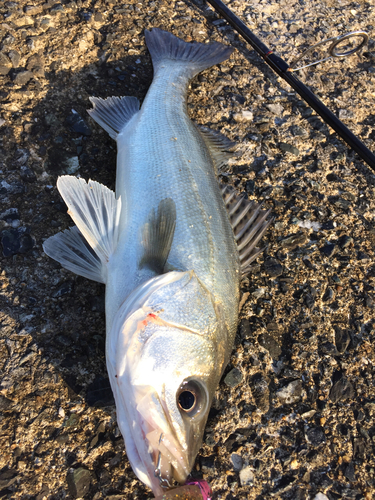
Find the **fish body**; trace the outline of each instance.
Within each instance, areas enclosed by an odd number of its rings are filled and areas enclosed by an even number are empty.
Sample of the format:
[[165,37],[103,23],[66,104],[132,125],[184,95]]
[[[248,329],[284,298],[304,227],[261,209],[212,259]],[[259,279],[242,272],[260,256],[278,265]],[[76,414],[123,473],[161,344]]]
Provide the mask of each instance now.
[[[215,167],[210,153],[200,133],[188,116],[186,101],[187,87],[193,71],[189,62],[167,59],[156,63],[153,81],[141,108],[116,137],[118,152],[116,183],[116,197],[121,197],[123,205],[120,221],[120,239],[110,266],[114,268],[109,274],[106,290],[107,331],[109,330],[113,314],[135,286],[145,280],[145,270],[139,268],[139,257],[143,252],[142,239],[139,235],[141,229],[147,222],[152,208],[156,208],[163,199],[172,198],[176,206],[177,217],[174,236],[168,259],[169,267],[178,270],[193,270],[218,300],[225,301],[226,319],[233,336],[236,328],[239,291],[239,263],[238,252],[215,173]],[[147,35],[149,43],[158,35],[159,43],[167,45],[180,41],[171,35],[160,30],[154,30]],[[233,50],[221,45],[221,57],[227,57]]]
[[189,80],[198,72],[228,58],[233,50],[220,44],[189,44],[162,30],[154,29],[145,35],[154,66],[154,79],[140,110],[138,100],[131,97],[102,99],[91,98],[94,107],[89,113],[116,140],[118,151],[115,194],[98,183],[66,176],[60,177],[57,184],[76,226],[47,240],[44,245],[45,252],[67,268],[79,274],[106,284],[106,357],[109,376],[116,403],[118,423],[124,438],[128,457],[137,476],[158,495],[175,480],[184,482],[191,469],[200,446],[212,398],[230,355],[237,326],[241,266],[247,258],[267,226],[264,215],[259,219],[259,209],[220,188],[215,175],[230,142],[211,132],[201,132],[188,117],[186,99]]

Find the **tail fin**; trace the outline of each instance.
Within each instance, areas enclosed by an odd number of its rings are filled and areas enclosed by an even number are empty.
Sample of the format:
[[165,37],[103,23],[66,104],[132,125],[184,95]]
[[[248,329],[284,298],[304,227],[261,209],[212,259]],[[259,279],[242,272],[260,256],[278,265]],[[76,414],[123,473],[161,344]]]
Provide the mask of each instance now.
[[170,33],[154,27],[151,31],[145,30],[145,35],[147,46],[150,52],[155,72],[163,61],[170,60],[178,61],[180,63],[186,63],[186,68],[190,78],[202,71],[229,58],[234,49],[217,42],[207,44],[195,42],[189,43],[182,40]]

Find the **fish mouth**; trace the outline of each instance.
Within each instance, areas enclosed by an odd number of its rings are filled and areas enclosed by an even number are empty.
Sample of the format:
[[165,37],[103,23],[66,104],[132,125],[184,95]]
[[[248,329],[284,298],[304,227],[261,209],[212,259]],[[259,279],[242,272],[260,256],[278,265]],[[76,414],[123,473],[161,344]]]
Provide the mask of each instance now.
[[162,488],[169,488],[173,486],[173,481],[180,483],[184,483],[190,472],[190,460],[187,443],[183,437],[178,438],[172,426],[165,407],[161,398],[153,391],[151,398],[149,392],[141,399],[137,405],[136,410],[138,414],[142,435],[146,443],[148,455],[150,461],[148,465],[149,476],[154,475],[150,479],[153,483],[157,481]]

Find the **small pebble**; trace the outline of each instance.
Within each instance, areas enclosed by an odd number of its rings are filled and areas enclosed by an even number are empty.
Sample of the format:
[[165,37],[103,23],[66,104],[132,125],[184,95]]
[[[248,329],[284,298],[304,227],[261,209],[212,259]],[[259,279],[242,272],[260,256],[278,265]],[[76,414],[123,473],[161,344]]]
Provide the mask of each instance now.
[[28,83],[34,76],[32,72],[30,71],[21,71],[17,73],[16,73],[13,79],[14,83],[18,85],[24,85]]
[[351,461],[347,466],[345,469],[345,477],[351,482],[355,482],[356,480],[354,463]]
[[309,239],[308,235],[304,232],[299,232],[288,236],[282,240],[281,241],[281,246],[289,250],[294,250],[296,247],[304,245],[309,241]]
[[241,485],[244,486],[250,485],[254,483],[254,474],[253,469],[249,466],[242,469],[239,474]]
[[290,153],[294,155],[294,156],[298,156],[300,153],[299,149],[294,146],[284,142],[280,142],[279,145],[279,147],[282,151]]
[[258,341],[261,346],[268,350],[271,357],[275,359],[278,359],[281,354],[281,348],[280,343],[278,339],[278,335],[273,332],[274,333],[265,332],[258,337]]
[[320,248],[320,252],[325,256],[328,257],[332,257],[334,254],[336,250],[336,245],[332,243],[327,243],[327,244]]
[[268,411],[270,402],[269,400],[270,398],[269,386],[267,381],[260,372],[250,378],[249,383],[252,395],[258,408],[265,413]]
[[300,380],[296,380],[291,382],[276,392],[276,395],[282,404],[291,404],[296,402],[300,399],[302,392],[302,384]]
[[72,114],[67,117],[66,122],[70,129],[72,131],[85,136],[89,136],[93,133],[92,132],[90,128],[86,123],[84,119],[73,109],[72,110]]
[[254,117],[253,113],[250,111],[246,110],[242,110],[241,113],[237,113],[233,115],[234,120],[237,122],[248,122],[253,121]]
[[351,382],[344,376],[334,383],[331,389],[329,394],[330,400],[334,403],[345,400],[353,398],[355,393],[354,388]]
[[241,456],[233,452],[230,458],[230,459],[233,465],[233,469],[236,471],[240,471],[242,469],[243,465],[243,460]]
[[258,299],[265,295],[267,288],[266,287],[262,287],[257,289],[253,292],[250,294],[256,299]]
[[279,276],[283,273],[283,267],[276,259],[272,258],[267,258],[264,264],[264,267],[265,271],[270,277],[275,278]]
[[325,290],[324,294],[322,298],[323,301],[326,302],[330,301],[334,296],[334,293],[331,287],[327,286]]
[[326,441],[325,435],[323,429],[320,427],[315,427],[308,429],[306,433],[306,438],[309,443],[314,446],[318,446],[324,442]]
[[85,496],[88,492],[92,481],[92,477],[90,471],[86,469],[82,468],[78,468],[70,470],[67,476],[67,481],[70,494],[75,498],[81,498]]
[[321,493],[317,493],[314,497],[313,500],[329,500],[329,499],[325,494]]
[[4,54],[0,52],[0,75],[7,75],[10,71],[12,67],[12,63],[10,59]]
[[236,368],[233,368],[226,376],[224,379],[224,383],[229,387],[234,388],[236,387],[242,382],[243,378],[242,372]]
[[274,114],[278,116],[280,116],[283,114],[284,110],[283,106],[280,104],[268,104],[267,103],[266,108]]

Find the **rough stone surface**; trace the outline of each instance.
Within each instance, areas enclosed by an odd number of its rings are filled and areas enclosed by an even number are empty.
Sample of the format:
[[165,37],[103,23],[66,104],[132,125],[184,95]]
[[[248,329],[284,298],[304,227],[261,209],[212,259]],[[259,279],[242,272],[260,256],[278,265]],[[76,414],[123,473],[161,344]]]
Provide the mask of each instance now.
[[300,399],[302,392],[302,385],[301,381],[293,381],[276,392],[276,395],[281,402],[287,404],[295,403]]
[[224,379],[224,383],[228,386],[232,388],[238,386],[241,382],[243,378],[241,371],[236,368],[235,368],[229,372]]
[[325,494],[321,493],[318,493],[315,495],[313,500],[329,500],[329,499]]
[[25,70],[26,71],[21,71],[15,74],[14,79],[14,83],[18,85],[24,85],[28,83],[33,77],[34,76],[32,72],[31,71]]
[[[222,380],[213,401],[204,440],[193,469],[193,477],[204,478],[212,485],[215,500],[280,498],[284,500],[371,499],[375,490],[375,368],[375,330],[374,313],[375,285],[375,178],[373,172],[259,56],[204,1],[146,0],[66,0],[0,1],[0,238],[2,242],[0,256],[0,485],[1,499],[71,500],[74,496],[72,471],[87,470],[83,494],[86,500],[149,500],[152,495],[132,472],[116,422],[116,415],[105,366],[104,286],[69,273],[43,254],[42,243],[46,238],[73,225],[55,186],[58,176],[68,172],[115,187],[116,144],[87,114],[90,96],[132,95],[143,101],[152,78],[152,64],[144,42],[144,30],[159,26],[187,40],[224,42],[236,48],[230,59],[201,73],[190,84],[187,107],[194,122],[216,129],[238,144],[238,154],[220,172],[220,179],[271,210],[274,221],[259,247],[264,249],[241,284],[240,325],[228,371],[237,369],[244,378],[232,387]],[[297,75],[373,152],[375,148],[375,31],[374,2],[315,0],[227,0],[229,6],[267,46],[290,62],[314,43],[355,30],[368,30],[370,41],[361,53],[301,70]],[[278,391],[299,380],[302,388],[299,398],[289,403],[278,398]],[[72,130],[66,120],[74,109],[89,128]],[[242,457],[242,471],[234,470],[231,455]],[[272,258],[278,267],[264,265]]]
[[69,471],[67,479],[69,490],[73,498],[83,498],[89,491],[90,486],[91,482],[91,475],[89,470],[82,468],[79,468]]
[[246,486],[251,485],[254,481],[254,474],[253,470],[249,467],[246,467],[241,470],[239,474],[240,478],[240,481],[242,486]]

